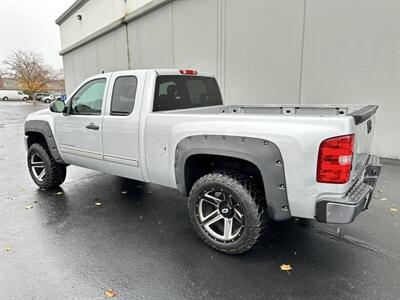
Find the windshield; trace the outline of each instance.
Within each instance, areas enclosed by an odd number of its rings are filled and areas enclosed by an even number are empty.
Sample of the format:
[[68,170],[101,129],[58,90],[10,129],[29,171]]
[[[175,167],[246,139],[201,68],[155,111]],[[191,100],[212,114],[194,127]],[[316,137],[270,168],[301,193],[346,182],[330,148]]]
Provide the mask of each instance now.
[[164,75],[162,76],[158,76],[156,81],[155,94],[153,108],[153,112],[190,108],[202,107],[209,106],[222,105],[222,99],[217,82],[214,78],[199,76],[188,76]]

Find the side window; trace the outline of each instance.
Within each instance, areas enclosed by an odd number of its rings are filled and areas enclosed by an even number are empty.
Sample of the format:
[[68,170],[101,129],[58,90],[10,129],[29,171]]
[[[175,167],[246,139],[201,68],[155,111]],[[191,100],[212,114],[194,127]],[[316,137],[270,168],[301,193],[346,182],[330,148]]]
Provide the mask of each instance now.
[[132,111],[134,107],[136,90],[137,86],[137,78],[133,76],[121,76],[116,79],[114,85],[112,95],[111,110],[110,115],[129,115]]
[[105,77],[100,79],[96,79],[89,82],[80,88],[72,98],[71,109],[70,114],[100,114],[101,112],[102,104],[103,100],[106,81]]
[[19,96],[20,95],[22,95],[24,94],[20,91],[18,91]]

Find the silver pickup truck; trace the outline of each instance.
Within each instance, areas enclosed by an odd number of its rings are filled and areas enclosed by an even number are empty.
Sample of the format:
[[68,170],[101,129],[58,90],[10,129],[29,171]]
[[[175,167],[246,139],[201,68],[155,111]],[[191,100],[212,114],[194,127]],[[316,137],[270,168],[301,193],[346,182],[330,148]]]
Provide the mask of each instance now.
[[379,158],[369,154],[374,129],[377,106],[317,105],[224,105],[216,80],[212,75],[194,70],[153,69],[121,71],[93,76],[81,83],[65,102],[57,100],[47,109],[30,114],[25,123],[28,168],[34,182],[43,189],[52,189],[63,183],[68,165],[75,165],[133,179],[175,188],[188,198],[189,215],[197,233],[211,247],[227,253],[241,253],[250,249],[257,241],[268,220],[282,221],[293,217],[315,219],[320,222],[337,223],[350,223],[368,206],[380,171]]

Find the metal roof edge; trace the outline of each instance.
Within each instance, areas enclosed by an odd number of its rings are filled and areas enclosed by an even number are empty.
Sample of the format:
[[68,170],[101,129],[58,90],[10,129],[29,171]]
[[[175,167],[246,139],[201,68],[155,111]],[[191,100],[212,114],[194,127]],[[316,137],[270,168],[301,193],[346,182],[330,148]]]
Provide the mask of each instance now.
[[77,42],[67,47],[58,53],[61,55],[67,54],[69,52],[73,51],[73,50],[82,46],[106,34],[120,27],[125,24],[124,19],[125,18],[120,18],[99,30]]
[[175,0],[154,0],[137,9],[127,14],[124,19],[125,19],[126,24],[127,23],[131,22],[157,9],[170,3],[174,1]]
[[79,9],[86,4],[89,0],[76,0],[68,9],[55,20],[56,25],[60,25],[73,14]]
[[[174,1],[175,0],[154,0],[136,10],[135,10],[121,18],[118,19],[108,25],[93,33],[79,41],[67,47],[58,53],[61,55],[64,55],[102,36],[110,32],[124,24],[129,23],[151,12]],[[90,0],[77,0],[74,4],[78,2],[86,2]],[[70,15],[74,13],[70,12]],[[64,20],[67,18],[69,17],[65,17]],[[77,10],[76,8],[74,12]]]

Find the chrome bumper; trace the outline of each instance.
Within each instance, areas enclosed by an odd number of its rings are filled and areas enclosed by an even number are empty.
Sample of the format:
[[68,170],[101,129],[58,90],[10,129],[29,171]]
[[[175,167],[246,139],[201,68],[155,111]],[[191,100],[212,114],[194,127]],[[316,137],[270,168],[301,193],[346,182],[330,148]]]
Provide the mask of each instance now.
[[372,195],[376,185],[380,172],[381,166],[379,162],[379,157],[375,156],[370,156],[367,163],[362,176],[344,197],[340,199],[331,200],[329,199],[323,199],[317,202],[316,207],[316,218],[318,222],[333,223],[351,223],[363,211],[367,209],[372,198]]

